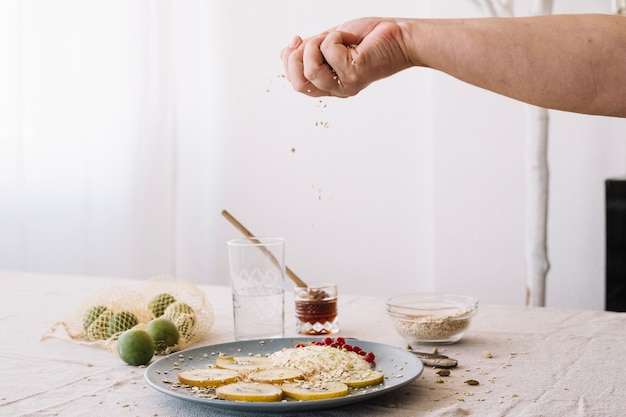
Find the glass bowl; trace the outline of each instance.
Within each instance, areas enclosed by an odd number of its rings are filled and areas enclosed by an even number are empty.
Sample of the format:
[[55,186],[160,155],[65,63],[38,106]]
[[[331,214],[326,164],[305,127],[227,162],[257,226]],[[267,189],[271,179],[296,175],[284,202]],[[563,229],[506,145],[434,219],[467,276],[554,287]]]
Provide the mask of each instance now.
[[388,315],[392,320],[396,330],[409,344],[449,344],[457,342],[462,338],[478,308],[478,299],[474,297],[444,293],[415,293],[391,297],[386,300],[386,310]]

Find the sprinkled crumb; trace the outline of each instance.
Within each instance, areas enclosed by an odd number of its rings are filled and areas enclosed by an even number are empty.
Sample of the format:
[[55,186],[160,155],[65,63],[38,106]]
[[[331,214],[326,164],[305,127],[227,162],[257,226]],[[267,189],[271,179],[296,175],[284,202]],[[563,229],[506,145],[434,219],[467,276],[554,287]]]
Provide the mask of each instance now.
[[342,350],[327,346],[319,346],[312,345],[294,349],[284,349],[270,355],[274,367],[294,367],[300,369],[308,375],[321,380],[337,380],[342,373],[352,370],[370,369],[371,365],[356,353]]

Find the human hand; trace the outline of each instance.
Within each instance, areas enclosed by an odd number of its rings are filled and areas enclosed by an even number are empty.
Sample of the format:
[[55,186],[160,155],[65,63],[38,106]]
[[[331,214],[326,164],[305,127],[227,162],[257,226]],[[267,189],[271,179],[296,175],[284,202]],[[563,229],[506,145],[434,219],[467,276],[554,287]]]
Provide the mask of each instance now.
[[296,36],[288,46],[281,53],[286,76],[296,91],[315,97],[324,96],[350,97],[355,95],[374,81],[384,78],[414,65],[411,61],[405,39],[411,39],[406,34],[406,21],[401,19],[369,18],[362,18],[347,22],[306,40]]

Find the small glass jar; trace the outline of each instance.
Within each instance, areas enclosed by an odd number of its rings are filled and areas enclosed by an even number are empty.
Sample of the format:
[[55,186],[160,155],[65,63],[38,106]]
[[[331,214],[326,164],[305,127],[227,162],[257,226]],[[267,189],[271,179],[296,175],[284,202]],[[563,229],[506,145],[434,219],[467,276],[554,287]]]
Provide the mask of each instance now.
[[333,334],[339,331],[338,321],[337,300],[337,285],[328,283],[315,283],[305,287],[298,287],[294,288],[295,300],[296,330],[299,334],[315,336]]

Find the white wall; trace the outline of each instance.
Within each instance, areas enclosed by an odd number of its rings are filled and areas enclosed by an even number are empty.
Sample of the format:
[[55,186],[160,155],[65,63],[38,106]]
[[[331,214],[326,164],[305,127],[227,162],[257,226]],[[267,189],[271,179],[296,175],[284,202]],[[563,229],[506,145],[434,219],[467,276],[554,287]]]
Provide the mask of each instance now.
[[[475,294],[485,302],[525,303],[524,228],[524,153],[525,105],[472,87],[444,75],[414,69],[379,83],[351,100],[323,99],[324,111],[318,109],[318,100],[296,95],[275,75],[281,72],[276,62],[266,60],[295,33],[309,35],[343,20],[362,15],[479,16],[479,10],[470,2],[432,1],[432,10],[375,2],[334,4],[332,17],[322,5],[298,13],[286,5],[273,9],[244,2],[232,7],[239,23],[230,27],[251,54],[242,54],[229,79],[239,90],[230,104],[231,126],[225,133],[230,168],[224,205],[259,234],[281,234],[289,238],[288,264],[305,279],[334,279],[345,291],[380,294],[433,289]],[[625,121],[551,112],[549,253],[552,266],[548,280],[547,305],[603,309],[604,298],[604,236],[603,183],[605,178],[623,174],[625,163]],[[556,2],[556,13],[609,12],[609,6],[583,0],[575,2]],[[241,10],[248,10],[243,16],[265,16],[268,30],[261,39],[254,39],[254,21],[241,16]],[[524,2],[518,2],[517,14],[524,14]],[[326,129],[314,126],[317,121],[329,122]],[[269,94],[259,90],[270,83]],[[280,8],[281,20],[273,20]],[[246,66],[253,61],[254,73]]]
[[[104,56],[95,54],[64,77],[84,77],[84,70],[101,71],[103,65],[120,57],[133,58],[113,72],[131,87],[141,80],[146,94],[161,77],[166,77],[155,103],[163,103],[164,112],[154,107],[134,115],[129,89],[103,76],[92,92],[100,99],[105,94],[111,101],[79,131],[89,142],[76,140],[67,152],[41,138],[39,144],[48,144],[55,161],[70,161],[65,174],[50,170],[39,188],[20,191],[35,160],[22,157],[24,148],[13,140],[13,124],[3,130],[0,191],[18,197],[0,206],[0,268],[137,277],[173,272],[184,278],[203,283],[228,283],[225,240],[239,235],[219,214],[226,208],[258,235],[282,235],[288,239],[287,264],[305,280],[335,280],[343,292],[386,295],[412,291],[442,290],[473,294],[486,303],[524,304],[524,105],[424,69],[411,69],[371,86],[353,99],[317,99],[298,95],[281,76],[280,50],[296,33],[306,37],[350,18],[366,15],[445,17],[480,15],[472,1],[446,0],[407,2],[354,1],[301,3],[284,0],[211,2],[188,0],[178,2],[140,3],[125,28],[132,35],[133,20],[147,16],[143,7],[165,18],[139,28],[144,35],[156,30],[164,36],[152,40],[148,63],[138,70],[131,68],[141,43],[136,39],[120,53],[113,46],[129,44],[124,38],[109,41],[101,11],[91,10],[85,26],[104,25],[98,45],[109,48]],[[549,214],[549,253],[552,265],[548,280],[547,305],[601,309],[604,305],[604,230],[603,185],[606,178],[624,174],[626,166],[626,120],[551,112],[550,133],[551,192]],[[556,0],[555,12],[609,12],[610,0]],[[43,43],[49,55],[68,47],[51,36]],[[108,17],[116,23],[126,4],[120,1]],[[79,93],[72,110],[88,116]],[[91,159],[67,158],[68,152],[80,153],[85,146]],[[132,132],[139,132],[142,139],[125,149],[121,146],[132,139]],[[132,166],[141,157],[154,166]],[[13,102],[0,100],[0,108],[12,109]],[[527,1],[518,0],[518,13],[523,14]],[[69,10],[83,2],[66,0]],[[88,78],[79,88],[94,87]],[[117,174],[120,183],[108,182]],[[113,125],[120,118],[126,125]]]
[[[257,234],[286,236],[288,243],[288,264],[304,281],[327,280],[337,281],[344,292],[386,293],[432,289],[432,239],[431,138],[430,107],[428,102],[429,74],[411,71],[377,84],[350,100],[310,98],[294,93],[284,78],[279,52],[295,34],[309,36],[355,16],[354,10],[366,15],[423,15],[428,10],[419,10],[417,3],[365,1],[342,3],[326,1],[305,4],[283,1],[263,2],[239,1],[222,10],[225,18],[223,29],[230,49],[223,58],[229,63],[230,72],[224,75],[223,116],[220,127],[225,153],[224,163],[225,187],[223,206]],[[222,219],[215,217],[219,223],[220,243],[226,238],[238,236],[238,232]],[[222,255],[217,275],[226,281]]]
[[[462,84],[444,75],[437,75],[434,82],[434,117],[435,260],[436,282],[439,289],[455,288],[464,293],[478,293],[482,299],[495,302],[523,303],[525,282],[523,247],[524,219],[524,105]],[[551,265],[547,287],[547,305],[604,309],[604,179],[624,175],[626,128],[625,120],[550,112],[549,164],[550,168],[550,190],[548,232],[548,253]],[[610,2],[580,0],[568,2],[556,0],[554,13],[610,12]],[[450,8],[450,2],[433,2],[433,16],[470,16],[477,11],[469,6]],[[526,13],[525,2],[517,2],[517,15]]]

